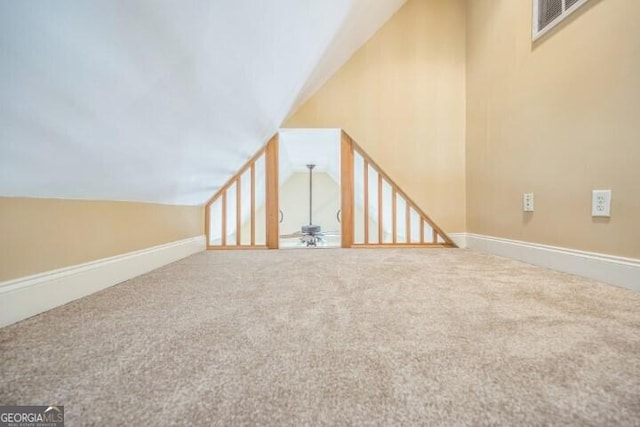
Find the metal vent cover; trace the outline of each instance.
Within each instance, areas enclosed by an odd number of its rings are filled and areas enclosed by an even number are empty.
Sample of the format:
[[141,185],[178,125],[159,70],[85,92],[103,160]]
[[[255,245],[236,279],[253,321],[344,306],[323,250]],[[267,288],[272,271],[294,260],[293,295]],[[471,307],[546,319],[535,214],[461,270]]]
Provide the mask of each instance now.
[[538,0],[538,31],[542,30],[545,28],[561,15],[563,11],[563,0]]
[[533,0],[533,39],[535,40],[550,30],[572,13],[577,10],[589,0]]

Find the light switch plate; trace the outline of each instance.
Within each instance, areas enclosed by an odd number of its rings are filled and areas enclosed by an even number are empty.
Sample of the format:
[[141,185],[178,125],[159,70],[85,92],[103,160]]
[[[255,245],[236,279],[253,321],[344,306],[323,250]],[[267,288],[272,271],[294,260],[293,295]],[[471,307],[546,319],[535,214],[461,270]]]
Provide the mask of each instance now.
[[611,199],[611,190],[593,190],[592,195],[592,217],[610,217]]

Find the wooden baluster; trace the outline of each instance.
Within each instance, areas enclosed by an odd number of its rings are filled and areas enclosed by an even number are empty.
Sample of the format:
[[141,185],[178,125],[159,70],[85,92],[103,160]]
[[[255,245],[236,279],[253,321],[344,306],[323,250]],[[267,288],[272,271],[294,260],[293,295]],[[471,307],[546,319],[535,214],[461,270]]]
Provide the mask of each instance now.
[[406,214],[405,218],[406,232],[406,243],[408,244],[412,243],[411,240],[411,224],[410,208],[409,204],[405,199],[405,204]]
[[364,163],[364,243],[367,244],[369,243],[369,200],[368,195],[369,197],[368,172],[368,161],[365,159],[363,159]]
[[397,244],[397,234],[396,213],[397,209],[396,202],[396,190],[393,186],[392,189],[392,240],[393,244]]
[[227,204],[226,191],[226,187],[223,191],[222,196],[222,235],[221,244],[222,246],[226,246],[227,223],[226,219],[227,211]]
[[378,169],[378,229],[378,244],[384,243],[384,238],[383,217],[383,190],[382,192],[383,184],[382,175]]
[[255,161],[251,163],[250,169],[251,167],[250,175],[251,197],[251,246],[255,246],[255,225],[256,221],[255,214]]
[[240,175],[236,181],[236,245],[241,247],[241,223],[242,219],[241,210],[241,199],[242,195],[241,188],[241,177]]

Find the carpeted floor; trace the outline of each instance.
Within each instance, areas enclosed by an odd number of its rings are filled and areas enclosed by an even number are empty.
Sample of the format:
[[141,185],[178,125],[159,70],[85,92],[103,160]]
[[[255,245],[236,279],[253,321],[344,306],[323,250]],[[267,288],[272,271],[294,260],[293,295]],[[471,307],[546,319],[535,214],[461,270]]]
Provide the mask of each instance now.
[[63,404],[69,425],[561,425],[640,425],[640,294],[577,277],[467,250],[337,250],[234,251],[201,253],[70,304],[0,330],[0,404]]

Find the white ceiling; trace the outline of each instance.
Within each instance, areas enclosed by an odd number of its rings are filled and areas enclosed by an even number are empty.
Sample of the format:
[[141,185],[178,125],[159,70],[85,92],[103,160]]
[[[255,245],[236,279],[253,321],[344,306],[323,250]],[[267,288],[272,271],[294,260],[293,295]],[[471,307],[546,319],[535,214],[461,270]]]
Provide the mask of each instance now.
[[14,196],[127,200],[182,204],[202,204],[274,134],[287,115],[318,89],[406,0],[62,0],[54,1],[0,1],[0,196]]

